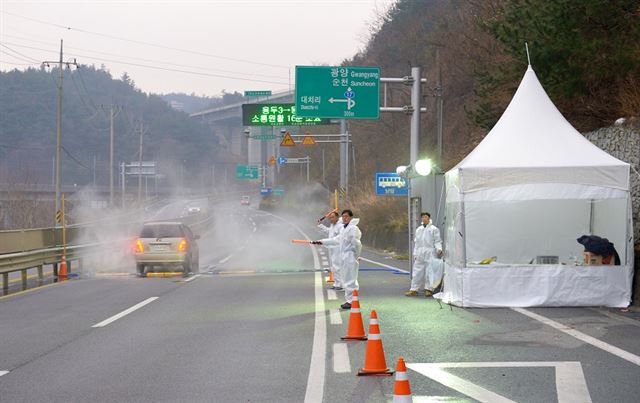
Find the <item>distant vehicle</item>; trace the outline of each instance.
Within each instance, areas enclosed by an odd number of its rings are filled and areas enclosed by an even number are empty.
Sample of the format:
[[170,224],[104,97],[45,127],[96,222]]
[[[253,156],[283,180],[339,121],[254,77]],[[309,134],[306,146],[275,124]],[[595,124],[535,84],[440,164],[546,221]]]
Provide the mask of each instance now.
[[260,211],[261,210],[268,211],[272,211],[276,209],[280,201],[280,197],[276,196],[272,194],[273,195],[266,196],[261,199],[258,207]]
[[245,205],[249,206],[250,204],[250,196],[242,196],[240,201],[241,205]]
[[191,206],[187,208],[187,214],[189,215],[193,215],[198,214],[201,212],[201,208],[196,206]]
[[189,227],[179,222],[152,222],[144,224],[139,237],[135,242],[134,247],[136,266],[138,276],[145,277],[147,271],[157,266],[162,268],[179,267],[185,277],[192,273],[197,273],[199,269],[199,249],[196,241],[200,237],[194,234]]

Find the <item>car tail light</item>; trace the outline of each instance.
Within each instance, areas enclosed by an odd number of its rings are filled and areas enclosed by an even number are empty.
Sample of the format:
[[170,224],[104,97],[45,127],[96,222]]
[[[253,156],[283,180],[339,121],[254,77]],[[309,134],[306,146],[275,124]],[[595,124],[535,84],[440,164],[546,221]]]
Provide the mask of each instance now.
[[187,240],[185,239],[181,239],[178,245],[178,251],[180,252],[184,252],[187,250],[188,246]]
[[135,245],[135,252],[138,253],[144,253],[144,247],[142,241],[139,239],[137,239]]

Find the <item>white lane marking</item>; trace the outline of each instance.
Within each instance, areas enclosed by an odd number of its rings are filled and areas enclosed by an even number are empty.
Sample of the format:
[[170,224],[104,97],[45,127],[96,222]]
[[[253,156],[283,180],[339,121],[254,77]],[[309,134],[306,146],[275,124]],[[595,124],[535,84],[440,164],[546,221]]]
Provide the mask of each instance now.
[[230,259],[231,259],[233,255],[228,255],[228,256],[224,258],[217,263],[221,264],[225,263]]
[[538,321],[546,325],[550,326],[575,338],[619,357],[636,365],[640,366],[640,356],[631,353],[609,344],[572,328],[523,308],[510,308],[513,310]]
[[337,308],[335,309],[330,309],[330,323],[334,325],[340,325],[343,323],[341,315],[339,310]]
[[200,277],[200,274],[197,274],[183,281],[186,282],[190,282],[194,280],[199,277]]
[[[322,402],[325,379],[326,343],[327,336],[326,323],[326,316],[323,291],[323,283],[321,273],[315,272],[315,320],[313,345],[308,379],[304,402],[309,403]],[[317,267],[318,262],[316,253],[314,253],[314,259]]]
[[97,328],[106,326],[115,321],[133,312],[154,301],[158,299],[158,297],[151,297],[111,317],[99,323],[92,326],[93,328]]
[[0,371],[0,376],[2,376],[7,374],[11,371]]
[[397,267],[392,266],[372,260],[362,257],[359,258],[359,259],[364,261],[378,265],[382,267],[383,267],[399,271],[405,273],[410,274],[410,272],[406,270],[401,269]]
[[[327,356],[326,345],[327,336],[326,313],[323,289],[324,282],[322,277],[317,249],[313,245],[309,244],[313,256],[315,273],[314,278],[315,304],[315,320],[312,353],[304,403],[311,403],[322,402],[325,382],[326,356]],[[267,215],[278,219],[290,225],[303,235],[306,240],[312,240],[306,233],[295,224],[288,221],[276,215],[269,213],[264,213]]]
[[254,234],[257,230],[257,227],[254,226],[253,229]]
[[335,300],[337,299],[337,295],[335,291],[335,290],[330,289],[328,290],[327,291],[327,296],[328,300]]
[[588,403],[592,402],[580,362],[470,362],[448,363],[424,363],[406,364],[409,368],[442,384],[456,390],[482,402],[512,402],[512,401],[453,375],[441,369],[446,368],[520,368],[551,367],[555,368],[556,378],[556,387],[558,403]]
[[349,355],[346,343],[333,343],[333,371],[336,373],[347,373],[351,372],[351,369]]

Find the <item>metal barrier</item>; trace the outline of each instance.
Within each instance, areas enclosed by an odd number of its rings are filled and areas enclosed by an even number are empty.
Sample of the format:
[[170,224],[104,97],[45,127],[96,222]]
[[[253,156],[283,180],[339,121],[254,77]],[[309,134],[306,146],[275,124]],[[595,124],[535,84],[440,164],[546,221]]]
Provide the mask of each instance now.
[[[9,276],[11,272],[21,271],[22,288],[27,289],[27,270],[37,268],[39,281],[44,279],[43,265],[53,265],[53,275],[57,278],[57,269],[63,253],[62,240],[62,228],[40,228],[34,229],[0,231],[0,274],[2,274],[4,295],[8,294]],[[71,269],[71,262],[78,261],[78,266],[75,271],[82,268],[82,258],[96,248],[100,247],[102,243],[90,243],[80,244],[86,230],[95,230],[94,224],[70,226],[66,228],[67,247],[65,257]],[[214,214],[207,215],[200,213],[169,220],[179,221],[189,226],[195,231],[200,231],[213,223],[214,219]],[[126,226],[112,224],[108,225],[98,224],[103,226],[105,230],[116,227],[121,231],[131,233],[144,222],[142,221],[129,222]],[[247,192],[231,192],[222,197],[207,196],[210,205],[226,200],[230,197]],[[131,239],[116,239],[109,242],[126,242]]]

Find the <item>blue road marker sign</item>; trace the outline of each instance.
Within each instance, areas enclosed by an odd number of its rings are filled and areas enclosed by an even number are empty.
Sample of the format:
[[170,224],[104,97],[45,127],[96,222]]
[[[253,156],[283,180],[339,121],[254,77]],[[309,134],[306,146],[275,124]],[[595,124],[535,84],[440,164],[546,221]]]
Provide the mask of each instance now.
[[376,173],[375,179],[376,195],[381,196],[408,196],[408,189],[407,184],[405,179],[401,177],[396,173],[382,173],[378,172],[380,173]]
[[277,161],[278,165],[280,165],[281,166],[286,164],[287,160],[286,158],[282,156],[278,156]]
[[260,190],[261,195],[265,196],[269,195],[272,191],[272,189],[270,188],[261,188],[261,192]]

